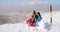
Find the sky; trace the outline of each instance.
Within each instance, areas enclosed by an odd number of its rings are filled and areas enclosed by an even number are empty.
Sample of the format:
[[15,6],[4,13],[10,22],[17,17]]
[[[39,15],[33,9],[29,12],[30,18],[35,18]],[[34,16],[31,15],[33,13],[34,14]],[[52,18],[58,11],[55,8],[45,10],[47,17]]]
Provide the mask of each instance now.
[[0,4],[26,4],[32,2],[32,3],[34,2],[38,2],[41,3],[39,2],[44,3],[42,2],[48,3],[52,3],[50,4],[56,3],[60,3],[60,0],[0,0]]
[[60,10],[60,0],[0,0],[0,12],[3,13],[9,12],[7,13],[11,12],[15,12],[22,11],[27,10],[25,11],[30,10],[30,11],[33,10],[43,10],[44,8],[45,11],[49,11],[49,5],[52,5],[53,7],[53,11]]

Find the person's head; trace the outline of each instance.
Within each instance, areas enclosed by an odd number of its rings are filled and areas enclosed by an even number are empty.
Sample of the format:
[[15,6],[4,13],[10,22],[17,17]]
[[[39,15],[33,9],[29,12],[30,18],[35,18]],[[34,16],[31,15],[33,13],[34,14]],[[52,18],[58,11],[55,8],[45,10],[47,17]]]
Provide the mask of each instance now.
[[36,12],[37,11],[33,10],[33,14],[36,14]]
[[41,16],[39,11],[38,13],[37,11],[38,16]]

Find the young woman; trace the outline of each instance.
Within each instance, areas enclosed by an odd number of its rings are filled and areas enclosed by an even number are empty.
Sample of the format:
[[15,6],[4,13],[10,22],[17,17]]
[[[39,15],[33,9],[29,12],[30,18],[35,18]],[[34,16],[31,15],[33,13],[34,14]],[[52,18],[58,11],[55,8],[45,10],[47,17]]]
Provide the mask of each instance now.
[[29,25],[30,26],[36,26],[35,19],[36,14],[35,10],[33,10],[33,14],[31,16],[27,21],[27,22]]
[[40,13],[38,11],[37,13],[38,17],[38,21],[41,21],[42,18]]
[[37,14],[35,18],[36,25],[38,25],[38,22],[41,21],[42,18],[39,12],[37,12]]

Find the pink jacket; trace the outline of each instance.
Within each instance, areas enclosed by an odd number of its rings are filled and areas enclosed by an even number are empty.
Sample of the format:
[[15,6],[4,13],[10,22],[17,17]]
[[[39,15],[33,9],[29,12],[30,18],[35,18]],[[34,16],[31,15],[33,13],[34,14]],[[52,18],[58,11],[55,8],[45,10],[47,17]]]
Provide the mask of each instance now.
[[35,27],[36,25],[36,23],[31,21],[30,22],[30,18],[27,19],[27,23],[30,27],[31,26]]

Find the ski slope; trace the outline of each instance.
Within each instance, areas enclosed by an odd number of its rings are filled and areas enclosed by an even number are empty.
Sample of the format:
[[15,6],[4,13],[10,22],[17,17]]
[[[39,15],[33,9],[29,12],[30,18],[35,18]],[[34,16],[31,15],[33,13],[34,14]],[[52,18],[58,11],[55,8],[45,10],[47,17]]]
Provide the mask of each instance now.
[[25,23],[21,23],[9,24],[4,24],[0,25],[0,32],[60,32],[60,22],[59,24],[60,18],[60,11],[53,11],[53,17],[52,15],[53,19],[52,18],[53,22],[54,23],[50,24],[50,18],[49,20],[50,16],[49,18],[49,13],[46,13],[42,14],[43,20],[42,18],[41,22],[37,23],[39,24],[39,26],[33,27],[29,27],[26,23],[25,21]]

